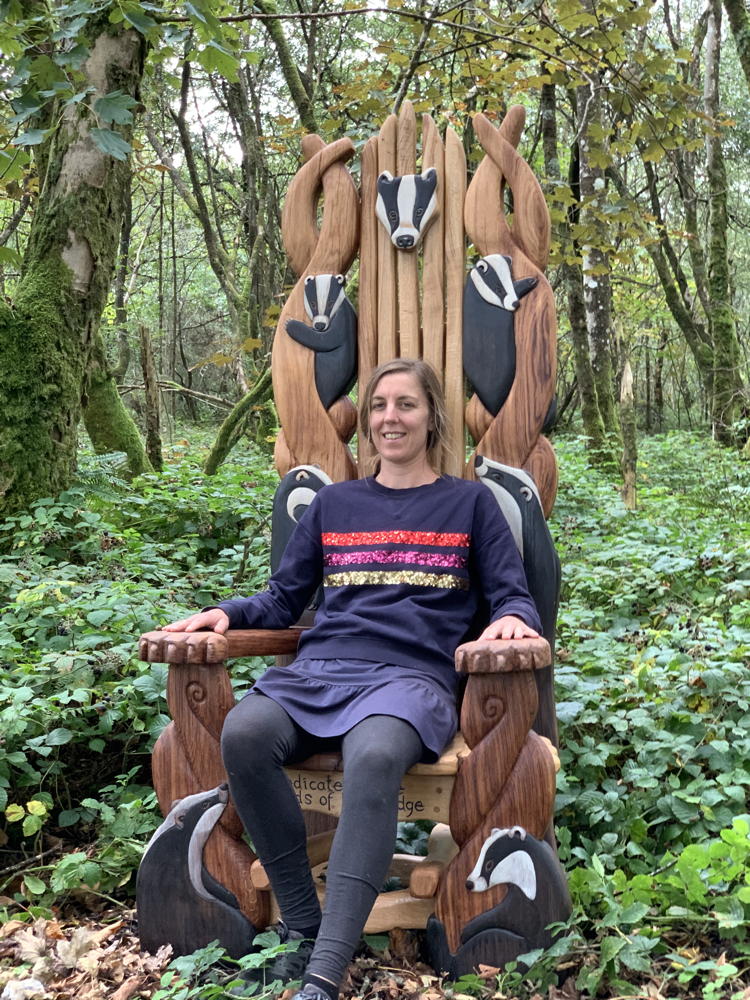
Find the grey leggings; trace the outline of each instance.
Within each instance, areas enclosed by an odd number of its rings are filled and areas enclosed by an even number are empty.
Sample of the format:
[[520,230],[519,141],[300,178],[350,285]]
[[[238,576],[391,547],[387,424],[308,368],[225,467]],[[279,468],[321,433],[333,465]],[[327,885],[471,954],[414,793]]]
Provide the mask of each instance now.
[[[364,719],[343,736],[324,740],[302,730],[277,703],[262,695],[250,695],[238,703],[227,716],[222,734],[222,752],[234,804],[270,879],[284,921],[291,929],[312,933],[321,923],[308,971],[338,985],[344,975],[373,904],[385,878],[395,843],[399,790],[404,773],[421,758],[424,749],[418,733],[407,721],[381,714]],[[329,860],[326,879],[326,900],[322,921],[307,858],[305,825],[298,801],[282,766],[340,745],[343,757],[343,805]]]

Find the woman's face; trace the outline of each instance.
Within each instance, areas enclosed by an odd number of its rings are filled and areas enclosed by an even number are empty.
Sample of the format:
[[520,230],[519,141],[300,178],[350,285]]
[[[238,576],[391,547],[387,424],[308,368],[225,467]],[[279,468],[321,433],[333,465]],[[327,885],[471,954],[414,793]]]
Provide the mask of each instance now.
[[384,375],[377,384],[373,393],[369,418],[369,425],[372,442],[382,461],[404,466],[426,458],[428,432],[434,427],[428,400],[416,376],[408,372],[396,372]]

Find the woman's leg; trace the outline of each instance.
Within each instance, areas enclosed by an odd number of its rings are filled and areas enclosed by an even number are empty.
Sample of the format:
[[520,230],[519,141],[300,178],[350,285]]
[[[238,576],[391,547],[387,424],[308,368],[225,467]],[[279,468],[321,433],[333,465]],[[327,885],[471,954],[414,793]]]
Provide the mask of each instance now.
[[304,980],[319,987],[325,984],[333,986],[335,995],[349,963],[375,899],[382,887],[392,857],[396,835],[399,791],[404,773],[422,757],[423,747],[419,734],[408,722],[389,716],[374,716],[364,719],[343,737],[344,781],[342,810],[327,869],[325,906],[321,927]]
[[239,702],[228,714],[222,732],[222,756],[228,775],[233,802],[272,884],[285,925],[305,937],[315,937],[320,921],[320,909],[307,858],[305,825],[297,798],[282,767],[287,761],[303,759],[319,748],[320,741],[298,727],[280,705],[263,695],[250,695]]

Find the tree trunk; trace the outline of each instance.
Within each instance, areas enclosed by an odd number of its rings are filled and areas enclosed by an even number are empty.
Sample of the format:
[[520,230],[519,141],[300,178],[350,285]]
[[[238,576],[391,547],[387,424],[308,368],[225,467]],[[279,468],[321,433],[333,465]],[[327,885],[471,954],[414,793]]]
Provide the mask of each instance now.
[[130,177],[125,197],[125,202],[115,282],[115,323],[118,333],[118,361],[112,372],[112,376],[119,384],[126,378],[130,360],[130,346],[127,325],[127,282],[132,224],[132,206]]
[[[67,486],[74,472],[83,382],[112,279],[130,166],[98,150],[88,132],[95,122],[78,104],[66,110],[60,124],[39,154],[46,166],[20,278],[12,306],[0,305],[0,486],[0,516],[21,509],[40,496],[53,495]],[[83,67],[91,87],[96,89],[90,101],[118,89],[135,96],[143,72],[144,40],[138,32],[111,25],[106,11],[91,18],[88,39],[90,55]],[[132,128],[118,129],[127,139]]]
[[241,436],[245,418],[252,407],[260,404],[270,397],[272,391],[271,370],[269,366],[246,396],[236,404],[223,422],[211,451],[204,465],[204,473],[212,476],[230,452]]
[[153,470],[147,456],[139,430],[123,402],[116,382],[107,365],[106,354],[101,334],[97,331],[88,361],[86,375],[86,389],[82,399],[84,425],[96,453],[123,452],[127,457],[128,472],[132,477]]
[[724,7],[727,13],[731,29],[735,42],[739,59],[749,88],[750,86],[750,21],[744,0],[724,0]]
[[141,367],[144,379],[146,422],[146,445],[148,456],[152,465],[157,471],[161,472],[163,467],[162,448],[160,433],[160,402],[159,389],[153,356],[151,341],[146,325],[141,325],[139,329]]
[[[596,388],[589,349],[583,293],[583,274],[579,263],[569,263],[567,252],[563,254],[561,273],[566,292],[574,362],[584,430],[590,452],[597,456],[605,455],[608,449],[604,425],[599,409]],[[541,104],[542,138],[546,177],[553,188],[552,199],[554,205],[554,186],[560,184],[561,178],[558,153],[556,91],[555,84],[544,84],[542,90]],[[559,210],[562,217],[554,229],[562,247],[573,245],[577,258],[578,250],[570,230],[578,221],[579,204],[575,202],[565,214],[561,204]],[[574,151],[570,165],[569,185],[574,192],[579,191],[578,158]]]
[[620,417],[622,429],[623,448],[621,466],[623,481],[622,497],[627,510],[635,510],[637,506],[636,483],[637,451],[637,433],[633,386],[633,376],[630,363],[627,359],[624,366],[621,382],[620,403]]
[[602,116],[601,86],[597,80],[593,80],[577,89],[577,108],[581,213],[580,224],[587,232],[586,241],[582,247],[583,271],[583,293],[589,348],[599,411],[607,434],[619,435],[619,424],[614,395],[614,367],[612,359],[612,330],[610,264],[606,247],[611,239],[606,224],[602,222],[602,209],[606,203],[606,184],[603,167],[596,165],[591,155],[596,145],[592,137],[595,128],[601,132]]
[[743,395],[743,389],[740,371],[740,353],[731,298],[727,236],[728,227],[727,206],[727,178],[722,146],[722,135],[716,123],[719,112],[719,73],[722,6],[720,0],[711,0],[706,39],[706,51],[704,93],[706,114],[714,120],[714,126],[706,131],[707,175],[709,191],[708,240],[708,287],[711,309],[709,316],[714,350],[714,361],[711,409],[711,420],[714,437],[721,443],[728,444],[734,440],[733,424],[738,414]]

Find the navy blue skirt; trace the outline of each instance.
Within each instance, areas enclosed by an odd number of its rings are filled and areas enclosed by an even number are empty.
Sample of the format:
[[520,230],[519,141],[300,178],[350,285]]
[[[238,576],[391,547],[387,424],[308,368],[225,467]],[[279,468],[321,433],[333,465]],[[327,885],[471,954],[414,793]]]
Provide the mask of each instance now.
[[254,690],[274,700],[303,730],[320,737],[340,737],[364,719],[374,715],[387,715],[405,720],[416,729],[426,749],[421,762],[434,763],[457,730],[456,698],[453,693],[416,668],[363,660],[299,658],[287,667],[270,667],[255,684]]

